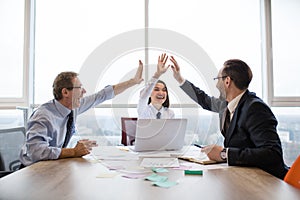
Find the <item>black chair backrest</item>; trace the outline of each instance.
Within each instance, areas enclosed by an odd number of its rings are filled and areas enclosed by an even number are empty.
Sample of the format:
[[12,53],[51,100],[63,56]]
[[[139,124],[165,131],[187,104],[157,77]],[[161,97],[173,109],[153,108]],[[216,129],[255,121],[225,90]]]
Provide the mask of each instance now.
[[0,155],[0,171],[5,171],[5,165],[3,160],[2,157],[1,152]]
[[19,169],[20,164],[19,157],[20,151],[24,143],[25,139],[25,128],[23,127],[15,127],[17,128],[1,129],[0,130],[0,152],[2,165],[0,162],[0,168],[2,168],[1,171],[14,171],[18,169]]

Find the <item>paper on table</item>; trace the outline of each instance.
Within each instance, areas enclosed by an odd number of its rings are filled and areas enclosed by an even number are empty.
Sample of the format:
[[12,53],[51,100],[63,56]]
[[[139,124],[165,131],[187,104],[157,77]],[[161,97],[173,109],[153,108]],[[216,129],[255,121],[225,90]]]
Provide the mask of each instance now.
[[140,158],[161,158],[178,157],[179,155],[183,155],[185,151],[184,150],[183,148],[182,150],[166,151],[155,151],[139,152],[138,154]]
[[132,152],[117,148],[118,147],[112,148],[111,146],[105,147],[107,146],[103,146],[99,147],[93,148],[92,154],[98,159],[105,160],[138,160],[138,154],[133,152]]
[[141,166],[146,167],[179,167],[179,163],[177,158],[143,158],[142,163],[141,161]]
[[120,173],[118,173],[114,171],[115,172],[109,171],[105,171],[107,172],[102,172],[97,175],[96,178],[112,178],[119,174]]
[[127,178],[132,179],[139,179],[144,178],[149,174],[125,174],[121,176]]

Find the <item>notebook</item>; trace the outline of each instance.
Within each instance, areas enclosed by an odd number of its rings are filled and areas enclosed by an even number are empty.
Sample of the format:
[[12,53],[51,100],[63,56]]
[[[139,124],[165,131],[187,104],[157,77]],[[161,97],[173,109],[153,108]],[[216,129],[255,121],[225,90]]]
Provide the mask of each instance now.
[[186,148],[184,154],[179,156],[178,155],[178,159],[186,160],[187,161],[194,162],[200,164],[206,165],[211,164],[215,164],[219,162],[211,160],[210,160],[207,155],[203,152],[201,152],[200,148],[193,145]]
[[187,124],[187,119],[138,119],[137,124],[135,140],[135,145],[133,150],[138,152],[143,151],[155,151],[174,150],[178,150],[182,148],[184,144],[185,133]]

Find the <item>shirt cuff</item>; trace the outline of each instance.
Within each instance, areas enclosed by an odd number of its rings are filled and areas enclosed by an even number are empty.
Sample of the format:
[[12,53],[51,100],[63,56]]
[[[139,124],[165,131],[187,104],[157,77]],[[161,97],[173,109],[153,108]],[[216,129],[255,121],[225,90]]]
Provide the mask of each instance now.
[[226,148],[226,161],[228,164],[228,154],[229,148]]
[[186,79],[183,79],[182,83],[179,84],[179,86],[182,86],[186,81]]

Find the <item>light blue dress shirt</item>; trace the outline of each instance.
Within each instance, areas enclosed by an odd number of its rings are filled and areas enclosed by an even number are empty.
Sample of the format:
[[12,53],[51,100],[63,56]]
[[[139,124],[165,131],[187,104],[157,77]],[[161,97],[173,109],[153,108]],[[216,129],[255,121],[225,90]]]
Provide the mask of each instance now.
[[[20,155],[20,161],[26,166],[30,165],[38,161],[45,160],[49,160],[58,159],[61,152],[61,149],[65,139],[66,131],[66,126],[68,118],[68,115],[71,111],[56,100],[52,100],[38,107],[31,116],[28,122],[28,126],[26,134],[26,140],[24,145],[21,150]],[[96,93],[82,98],[80,107],[74,110],[74,119],[76,122],[77,115],[82,113],[106,100],[114,98],[114,92],[112,86],[108,86]]]
[[155,119],[156,117],[156,115],[159,111],[161,114],[161,119],[170,119],[175,117],[174,111],[166,107],[163,107],[159,110],[158,110],[151,104],[152,103],[148,104],[148,100],[158,80],[158,79],[152,77],[142,90],[141,89],[140,96],[137,108],[138,116],[139,119]]

